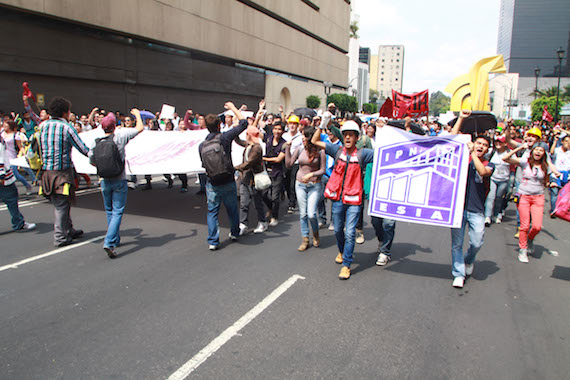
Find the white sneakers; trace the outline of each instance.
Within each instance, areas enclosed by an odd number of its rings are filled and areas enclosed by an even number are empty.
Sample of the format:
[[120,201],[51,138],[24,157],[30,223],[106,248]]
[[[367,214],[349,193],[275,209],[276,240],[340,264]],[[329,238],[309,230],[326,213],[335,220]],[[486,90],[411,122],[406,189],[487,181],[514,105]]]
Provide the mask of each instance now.
[[37,224],[33,223],[24,222],[24,225],[18,230],[23,231],[30,231],[35,229]]
[[242,223],[240,223],[239,228],[239,235],[242,236],[246,234],[247,233],[247,229],[248,229],[247,225],[246,225]]
[[518,260],[523,263],[529,263],[528,254],[528,250],[526,249],[520,249],[519,251]]
[[356,236],[355,240],[356,244],[363,244],[365,242],[365,238],[363,233],[364,232],[360,230],[356,230]]
[[273,227],[277,226],[279,222],[278,221],[277,219],[273,218],[271,218],[269,224],[269,226]]
[[464,284],[464,278],[462,277],[455,277],[453,281],[452,286],[456,288],[463,288]]
[[471,264],[465,264],[465,273],[467,276],[471,276],[474,270],[474,265],[473,263]]
[[487,227],[491,225],[491,219],[490,217],[486,217],[485,220],[485,226],[487,226]]
[[218,249],[218,245],[209,245],[209,249],[210,251],[214,251]]
[[256,233],[261,233],[265,232],[268,228],[268,226],[267,222],[259,222],[257,226],[254,230],[253,232]]
[[503,216],[500,212],[495,219],[495,223],[498,224],[500,224],[502,221],[502,216]]
[[377,259],[376,264],[376,265],[381,266],[385,266],[391,259],[391,257],[383,253],[380,253]]

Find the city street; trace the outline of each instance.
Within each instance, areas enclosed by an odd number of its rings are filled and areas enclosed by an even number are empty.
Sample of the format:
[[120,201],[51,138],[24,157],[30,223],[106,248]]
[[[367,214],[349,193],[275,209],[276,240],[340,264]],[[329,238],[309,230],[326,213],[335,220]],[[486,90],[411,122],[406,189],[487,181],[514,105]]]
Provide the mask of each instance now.
[[[263,234],[250,234],[231,243],[225,209],[220,214],[222,249],[214,252],[207,251],[206,198],[192,185],[187,193],[180,193],[178,179],[171,190],[157,175],[151,191],[129,190],[117,259],[111,261],[101,247],[107,224],[98,187],[80,191],[72,215],[74,226],[86,232],[74,245],[60,249],[53,248],[53,207],[38,195],[26,197],[19,183],[21,211],[28,222],[38,223],[35,232],[11,232],[10,215],[3,204],[0,208],[0,379],[161,379],[190,377],[200,379],[280,379],[303,378],[542,379],[565,378],[570,371],[570,224],[545,216],[543,229],[536,239],[536,252],[527,265],[517,260],[515,207],[511,204],[502,224],[487,227],[484,245],[477,258],[474,273],[461,290],[452,287],[449,229],[398,222],[392,251],[393,259],[386,267],[375,266],[377,242],[368,216],[364,216],[366,243],[356,246],[352,277],[347,281],[338,280],[339,266],[333,261],[338,251],[332,231],[321,229],[322,246],[298,253],[300,238],[298,214],[283,216],[280,224]],[[251,211],[250,229],[257,221]]]

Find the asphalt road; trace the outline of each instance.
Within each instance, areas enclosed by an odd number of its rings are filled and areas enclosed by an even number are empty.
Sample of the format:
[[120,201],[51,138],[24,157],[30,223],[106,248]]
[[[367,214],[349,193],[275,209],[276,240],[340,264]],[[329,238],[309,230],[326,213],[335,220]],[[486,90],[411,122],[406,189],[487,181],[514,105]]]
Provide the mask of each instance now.
[[[475,262],[475,271],[462,290],[451,288],[450,230],[398,222],[392,262],[384,268],[375,266],[377,244],[367,216],[364,245],[357,245],[352,277],[347,281],[338,280],[339,266],[333,262],[337,252],[333,233],[322,229],[322,247],[301,253],[295,251],[300,241],[298,215],[284,215],[282,223],[263,234],[246,236],[232,244],[226,238],[221,251],[207,251],[205,197],[170,189],[159,180],[151,191],[130,190],[123,224],[120,257],[111,261],[101,247],[106,225],[101,196],[96,188],[82,193],[72,211],[74,225],[86,231],[77,246],[16,266],[9,265],[52,251],[53,207],[38,197],[21,197],[21,210],[28,221],[38,223],[36,232],[10,233],[9,212],[0,207],[0,379],[167,379],[187,362],[195,368],[188,377],[202,379],[378,378],[467,379],[540,379],[567,378],[570,368],[570,230],[567,222],[545,218],[544,228],[536,240],[537,253],[528,264],[518,263],[512,205],[503,223],[486,229],[485,243]],[[222,210],[222,237],[228,237],[227,218]],[[282,291],[270,301],[265,298],[277,289]],[[202,363],[195,367],[197,354],[201,352]],[[221,337],[232,338],[215,347]]]

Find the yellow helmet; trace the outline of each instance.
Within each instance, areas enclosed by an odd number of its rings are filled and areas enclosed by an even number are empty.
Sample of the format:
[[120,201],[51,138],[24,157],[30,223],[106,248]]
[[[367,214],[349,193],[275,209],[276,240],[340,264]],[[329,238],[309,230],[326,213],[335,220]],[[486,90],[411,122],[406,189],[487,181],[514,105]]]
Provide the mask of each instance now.
[[288,120],[289,123],[299,123],[299,121],[300,121],[298,116],[296,115],[291,115]]
[[540,138],[542,138],[542,133],[540,129],[536,127],[533,127],[527,131],[527,134],[532,135],[534,135]]

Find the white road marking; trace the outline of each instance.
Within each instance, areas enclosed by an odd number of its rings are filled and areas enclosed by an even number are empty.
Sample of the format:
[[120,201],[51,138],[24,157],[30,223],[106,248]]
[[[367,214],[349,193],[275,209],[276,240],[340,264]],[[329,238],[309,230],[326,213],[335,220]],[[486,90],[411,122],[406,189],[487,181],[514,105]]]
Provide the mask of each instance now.
[[106,235],[102,235],[97,237],[71,245],[59,248],[49,252],[35,256],[26,259],[10,264],[0,267],[0,272],[5,270],[12,269],[17,269],[19,266],[35,261],[75,248],[103,239]]
[[231,326],[223,332],[186,363],[170,376],[166,380],[180,380],[184,379],[234,336],[238,335],[239,331],[252,321],[256,317],[260,314],[284,293],[299,279],[305,279],[305,277],[295,274],[283,283]]

